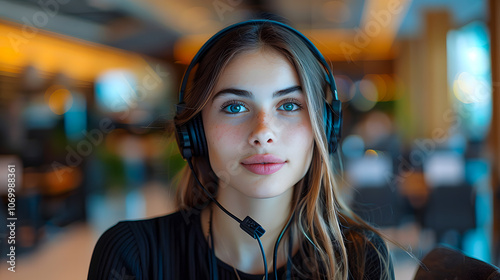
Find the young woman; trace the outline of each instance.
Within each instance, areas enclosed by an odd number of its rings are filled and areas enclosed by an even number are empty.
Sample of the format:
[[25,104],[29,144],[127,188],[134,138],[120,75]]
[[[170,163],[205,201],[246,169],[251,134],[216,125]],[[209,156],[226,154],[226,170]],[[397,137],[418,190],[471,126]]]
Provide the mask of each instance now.
[[[216,35],[195,59],[197,70],[186,87],[192,65],[188,69],[181,90],[181,102],[175,120],[181,151],[190,166],[183,171],[178,188],[179,212],[148,220],[120,222],[102,235],[94,249],[88,279],[394,279],[392,265],[386,244],[375,230],[356,216],[342,200],[333,172],[331,158],[335,143],[328,135],[332,129],[332,122],[325,121],[326,105],[336,98],[331,73],[320,55],[297,30],[278,22],[260,20],[237,24]],[[339,123],[339,116],[333,115],[333,124]]]

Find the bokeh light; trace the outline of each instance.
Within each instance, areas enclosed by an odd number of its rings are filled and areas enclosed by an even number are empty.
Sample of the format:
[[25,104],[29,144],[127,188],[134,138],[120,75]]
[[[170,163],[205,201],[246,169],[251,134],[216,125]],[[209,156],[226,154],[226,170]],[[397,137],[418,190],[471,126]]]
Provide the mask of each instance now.
[[52,112],[58,115],[61,115],[67,112],[71,107],[73,103],[73,98],[69,90],[61,86],[54,86],[49,88],[46,92],[45,97]]
[[[352,84],[352,85],[350,89],[350,96],[353,96],[351,103],[354,108],[359,111],[366,112],[370,110],[375,106],[376,102],[372,100],[368,99],[360,92],[361,88],[361,81],[357,81]],[[369,86],[367,86],[365,82],[364,88],[365,92]],[[374,90],[374,87],[372,87],[371,90]]]
[[342,75],[336,75],[335,78],[339,100],[342,102],[346,102],[350,101],[353,97],[355,93],[355,92],[350,90],[353,84],[353,82],[348,76]]
[[139,97],[136,91],[136,80],[135,76],[131,71],[123,69],[118,69],[114,70],[110,70],[100,75],[96,82],[96,99],[102,110],[116,112],[124,111],[133,106],[137,103]]
[[361,136],[354,134],[348,136],[343,140],[342,145],[342,151],[344,155],[348,158],[353,158],[362,157],[365,149],[365,144],[363,139]]
[[376,157],[378,156],[378,152],[375,150],[371,149],[367,149],[365,152],[365,156]]
[[373,81],[376,80],[382,80],[376,75],[372,75],[368,74],[370,75],[365,75],[365,77],[360,81],[359,86],[359,90],[362,95],[368,100],[376,102],[379,100],[379,89],[378,85]]
[[489,84],[489,82],[468,72],[461,72],[453,82],[453,93],[456,98],[461,102],[466,104],[473,103],[489,102],[491,98],[491,87]]

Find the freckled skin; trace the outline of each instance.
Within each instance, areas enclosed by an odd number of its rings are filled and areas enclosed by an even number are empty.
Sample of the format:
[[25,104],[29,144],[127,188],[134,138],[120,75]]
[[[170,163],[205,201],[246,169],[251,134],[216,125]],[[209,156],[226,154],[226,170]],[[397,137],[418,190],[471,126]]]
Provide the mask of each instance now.
[[[208,147],[211,167],[218,176],[223,186],[218,192],[227,191],[226,186],[246,196],[256,198],[266,198],[278,196],[290,190],[306,173],[310,165],[313,147],[313,135],[305,100],[305,93],[300,90],[295,91],[282,96],[272,96],[277,91],[300,85],[297,73],[291,64],[280,54],[271,50],[258,50],[240,54],[233,59],[224,70],[215,87],[215,92],[228,88],[234,88],[244,90],[252,93],[250,97],[233,94],[222,94],[212,99],[202,111],[204,126]],[[286,162],[280,170],[270,175],[258,175],[247,170],[241,163],[245,158],[256,154],[272,154],[282,159]],[[283,110],[283,105],[297,102],[301,107],[293,105],[296,110],[292,112]],[[242,105],[238,107],[227,107],[227,102],[237,102]],[[242,109],[242,111],[231,115],[226,108],[235,109]]]

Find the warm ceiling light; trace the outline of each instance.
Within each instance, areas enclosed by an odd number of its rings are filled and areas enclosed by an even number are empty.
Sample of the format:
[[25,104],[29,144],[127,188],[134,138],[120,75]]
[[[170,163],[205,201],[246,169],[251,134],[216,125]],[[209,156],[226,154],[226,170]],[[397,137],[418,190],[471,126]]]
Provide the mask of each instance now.
[[13,72],[17,69],[24,69],[28,64],[36,68],[41,72],[54,73],[63,73],[67,76],[72,79],[84,81],[92,81],[102,72],[108,69],[119,68],[125,68],[142,73],[148,64],[141,56],[134,53],[81,40],[70,37],[41,30],[37,30],[36,34],[27,35],[23,26],[13,23],[0,20],[0,34],[6,34],[6,36],[0,36],[0,71]]

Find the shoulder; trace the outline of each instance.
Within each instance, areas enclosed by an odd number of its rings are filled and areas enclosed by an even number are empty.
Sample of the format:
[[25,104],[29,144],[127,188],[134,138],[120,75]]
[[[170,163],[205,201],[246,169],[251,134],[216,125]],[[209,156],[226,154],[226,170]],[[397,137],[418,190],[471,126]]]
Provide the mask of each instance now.
[[130,245],[134,243],[140,243],[146,241],[150,242],[156,240],[160,236],[163,238],[170,235],[174,236],[194,226],[198,216],[184,211],[179,211],[166,215],[147,219],[137,220],[131,220],[121,221],[111,227],[102,234],[97,243],[103,243],[109,246],[117,245],[121,246]]
[[[111,227],[104,232],[99,239],[97,243],[108,243],[113,244],[115,240],[127,241],[126,240],[139,237],[143,234],[148,234],[157,232],[157,229],[167,226],[173,223],[177,224],[180,220],[180,212],[176,212],[164,216],[147,219],[137,220],[129,220],[121,221]],[[133,236],[137,234],[140,236]]]
[[[119,222],[107,230],[101,235],[96,244],[93,252],[89,272],[89,279],[101,279],[115,275],[132,275],[136,276],[141,275],[146,272],[151,263],[156,261],[152,256],[157,256],[159,250],[168,250],[172,243],[167,240],[175,240],[177,236],[181,235],[195,224],[196,215],[188,216],[180,211],[167,215],[148,219],[123,221]],[[141,279],[140,276],[135,279]]]
[[178,229],[192,227],[199,218],[199,213],[195,212],[194,213],[187,211],[182,210],[162,216],[147,219],[135,220],[130,220],[120,221],[105,232],[101,238],[110,237],[119,237],[127,233],[154,233],[158,234],[158,230],[173,229]]

